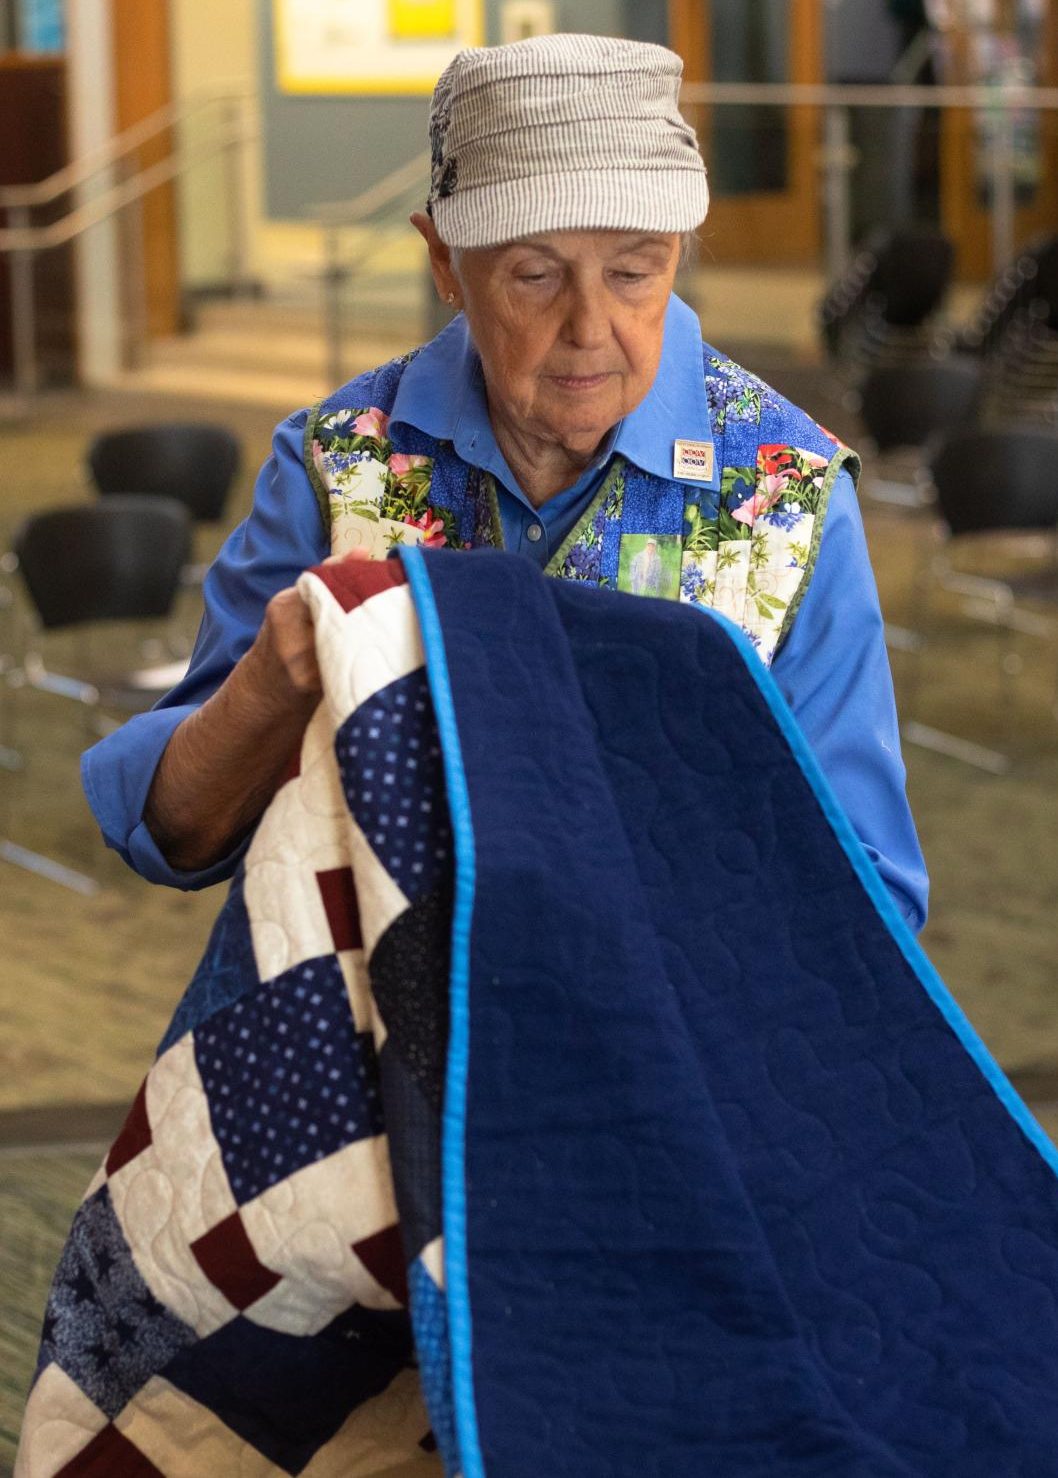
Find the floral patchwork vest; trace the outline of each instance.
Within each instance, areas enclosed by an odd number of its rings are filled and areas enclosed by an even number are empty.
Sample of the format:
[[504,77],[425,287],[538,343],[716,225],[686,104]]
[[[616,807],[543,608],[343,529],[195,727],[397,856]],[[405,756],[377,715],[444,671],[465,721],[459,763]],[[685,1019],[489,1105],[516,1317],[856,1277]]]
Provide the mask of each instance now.
[[[788,632],[812,576],[831,488],[842,465],[857,478],[860,464],[852,452],[757,377],[703,345],[706,388],[713,429],[715,474],[706,483],[661,479],[616,456],[594,500],[544,568],[548,575],[711,607],[739,624],[768,665]],[[389,435],[389,416],[404,369],[418,350],[350,382],[316,408],[306,424],[305,464],[336,554],[360,547],[381,558],[399,543],[460,548],[504,544],[493,477],[465,463],[448,443],[402,426],[398,445]]]

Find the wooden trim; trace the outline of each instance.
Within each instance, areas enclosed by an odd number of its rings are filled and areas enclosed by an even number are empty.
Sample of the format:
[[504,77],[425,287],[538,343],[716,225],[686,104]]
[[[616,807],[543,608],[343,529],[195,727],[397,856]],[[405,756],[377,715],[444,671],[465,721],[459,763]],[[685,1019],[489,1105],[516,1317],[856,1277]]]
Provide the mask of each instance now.
[[[111,0],[115,73],[115,130],[120,132],[168,104],[173,99],[170,78],[170,36],[168,0]],[[138,277],[137,257],[142,253],[142,268],[146,289],[147,330],[151,336],[173,335],[180,327],[180,280],[175,186],[170,182],[157,188],[143,199],[140,241],[136,240],[135,213],[127,213],[126,236],[130,258],[126,268],[131,290]],[[162,160],[170,151],[169,135],[162,135],[142,146],[135,162],[142,168]]]
[[681,57],[684,63],[684,82],[695,83],[707,80],[711,73],[710,39],[705,5],[698,0],[668,0],[669,44]]
[[57,66],[64,67],[65,63],[61,56],[36,52],[28,53],[15,50],[0,51],[0,69],[11,68],[23,71],[35,69],[46,70]]
[[[788,110],[786,188],[780,191],[713,199],[701,239],[715,258],[745,264],[789,265],[815,262],[821,248],[818,158],[820,123],[819,110],[807,105]],[[684,59],[687,82],[710,81],[713,74],[711,51],[711,0],[669,0],[670,41]],[[824,80],[823,16],[821,0],[788,0],[789,30],[788,81],[814,83]],[[702,106],[687,111],[708,156],[714,109]]]
[[[6,54],[0,58],[0,136],[5,144],[0,154],[0,186],[25,186],[35,184],[69,163],[67,75],[65,58],[57,56]],[[69,244],[39,253],[33,264],[33,292],[36,317],[35,344],[40,384],[71,383],[76,373],[76,319],[73,250]],[[12,258],[0,253],[0,379],[6,379],[14,367],[14,353],[10,275]],[[35,224],[55,219],[60,209],[34,212]]]
[[1042,55],[1041,80],[1043,85],[1054,86],[1058,80],[1058,4],[1053,0],[1048,0],[1043,26],[1041,51]]

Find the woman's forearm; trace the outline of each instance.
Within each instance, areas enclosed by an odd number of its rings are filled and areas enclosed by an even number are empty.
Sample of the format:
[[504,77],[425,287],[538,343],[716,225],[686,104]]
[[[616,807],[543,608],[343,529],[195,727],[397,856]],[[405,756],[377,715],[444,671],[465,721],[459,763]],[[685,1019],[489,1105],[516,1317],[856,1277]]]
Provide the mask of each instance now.
[[311,623],[297,592],[291,588],[272,598],[259,636],[219,689],[176,729],[156,769],[143,814],[154,841],[171,867],[181,871],[199,871],[223,859],[251,829],[274,794],[321,696]]

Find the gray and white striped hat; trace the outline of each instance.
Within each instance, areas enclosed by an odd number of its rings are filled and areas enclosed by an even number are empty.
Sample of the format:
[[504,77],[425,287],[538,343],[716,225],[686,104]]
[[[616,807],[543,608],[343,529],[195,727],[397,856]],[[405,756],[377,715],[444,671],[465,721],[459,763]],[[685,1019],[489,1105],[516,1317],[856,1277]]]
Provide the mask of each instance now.
[[565,229],[607,229],[682,232],[696,228],[709,207],[706,173],[694,132],[677,111],[682,59],[664,46],[595,35],[555,34],[504,45],[462,50],[443,72],[434,91],[430,117],[432,177],[427,208],[443,241],[454,248],[493,246],[526,235]]

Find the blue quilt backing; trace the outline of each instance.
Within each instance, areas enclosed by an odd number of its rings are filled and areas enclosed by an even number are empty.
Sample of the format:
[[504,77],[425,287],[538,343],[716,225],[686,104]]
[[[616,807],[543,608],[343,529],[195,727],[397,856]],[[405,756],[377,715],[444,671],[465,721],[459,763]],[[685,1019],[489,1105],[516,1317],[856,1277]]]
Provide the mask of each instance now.
[[469,553],[403,550],[399,561],[327,566],[302,578],[316,625],[327,698],[256,835],[196,974],[121,1132],[84,1200],[55,1276],[17,1478],[201,1478],[205,1474],[521,1478],[1058,1478],[1058,1159],[904,926],[752,647],[723,618],[686,606],[548,580],[527,560],[486,549]]

